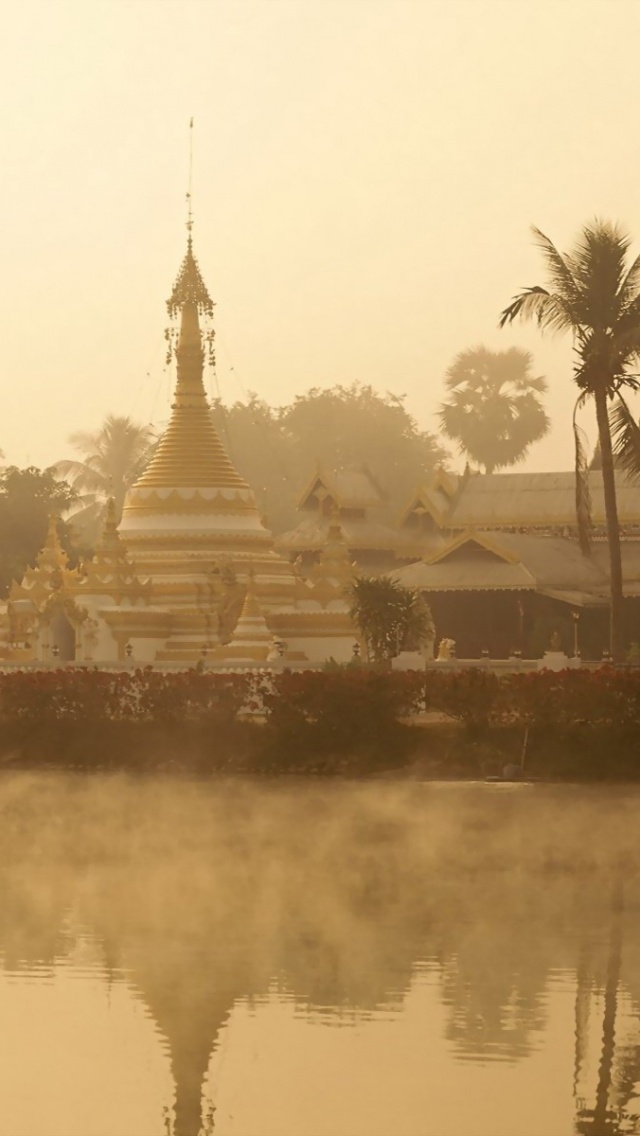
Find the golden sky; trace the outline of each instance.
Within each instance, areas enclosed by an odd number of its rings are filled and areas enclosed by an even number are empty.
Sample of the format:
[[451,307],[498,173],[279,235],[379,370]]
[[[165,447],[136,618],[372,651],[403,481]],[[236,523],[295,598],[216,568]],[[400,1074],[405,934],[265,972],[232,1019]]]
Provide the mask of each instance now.
[[565,249],[583,223],[597,215],[617,220],[640,239],[639,143],[636,122],[640,4],[635,0],[83,0],[23,1],[3,7],[0,64],[2,391],[0,445],[9,461],[45,465],[67,454],[70,430],[96,428],[110,411],[161,425],[167,418],[172,378],[164,369],[165,301],[183,253],[189,117],[195,115],[194,242],[203,273],[217,305],[218,384],[226,401],[252,390],[276,405],[311,387],[360,381],[407,396],[407,404],[422,426],[434,430],[444,371],[457,351],[482,342],[496,350],[516,343],[533,351],[536,372],[548,375],[554,432],[532,450],[526,469],[571,468],[571,344],[539,337],[535,329],[496,330],[499,311],[520,286],[541,282],[541,268],[527,227],[535,222]]

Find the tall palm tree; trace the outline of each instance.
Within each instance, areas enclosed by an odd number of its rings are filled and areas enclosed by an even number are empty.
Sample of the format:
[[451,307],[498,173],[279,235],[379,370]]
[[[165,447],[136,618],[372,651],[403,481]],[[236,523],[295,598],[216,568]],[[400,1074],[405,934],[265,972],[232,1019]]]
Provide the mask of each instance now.
[[[575,353],[574,379],[580,391],[579,403],[594,398],[602,465],[602,473],[610,562],[610,650],[614,660],[620,661],[624,651],[622,566],[614,468],[610,406],[626,406],[622,397],[623,389],[638,389],[638,377],[633,371],[640,358],[640,256],[629,263],[630,238],[614,224],[597,219],[584,227],[573,250],[562,255],[546,236],[535,227],[533,233],[546,265],[549,287],[533,286],[517,294],[501,315],[500,327],[517,319],[536,321],[541,330],[572,333]],[[583,472],[584,463],[579,442],[579,433],[576,429],[576,474]],[[577,505],[584,504],[583,479],[578,475],[576,485]]]
[[83,456],[83,460],[64,460],[57,462],[53,468],[57,476],[68,480],[79,494],[78,509],[67,519],[80,528],[96,530],[101,524],[108,499],[113,497],[117,519],[119,520],[127,490],[140,475],[153,455],[158,440],[151,427],[137,424],[128,417],[109,415],[96,432],[76,432],[69,436],[69,442]]
[[446,436],[457,442],[459,451],[484,467],[487,473],[523,460],[531,444],[543,437],[551,424],[541,404],[539,396],[547,391],[546,380],[531,374],[532,357],[529,353],[514,347],[506,351],[495,352],[481,346],[460,352],[447,372],[445,382],[451,398],[440,407],[439,416],[441,427]]

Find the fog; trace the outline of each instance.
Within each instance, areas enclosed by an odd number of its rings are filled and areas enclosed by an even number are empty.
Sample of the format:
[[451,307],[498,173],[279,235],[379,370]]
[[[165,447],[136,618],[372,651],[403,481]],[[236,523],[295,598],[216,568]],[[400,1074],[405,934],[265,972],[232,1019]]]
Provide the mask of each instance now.
[[[533,351],[537,373],[548,376],[554,431],[531,451],[528,469],[571,469],[572,345],[524,328],[498,332],[498,314],[517,289],[540,281],[541,263],[529,237],[533,222],[566,250],[582,225],[596,214],[618,220],[639,240],[636,149],[629,137],[630,108],[634,107],[640,11],[632,0],[428,0],[215,0],[23,2],[4,6],[0,77],[4,94],[0,136],[6,169],[0,188],[3,217],[4,402],[1,444],[8,462],[43,466],[62,458],[70,431],[97,428],[108,412],[162,425],[168,414],[173,378],[164,366],[164,304],[183,252],[189,121],[195,115],[195,247],[216,307],[219,389],[228,404],[254,389],[272,405],[289,402],[299,390],[359,380],[408,396],[408,406],[423,428],[434,429],[444,373],[458,351],[482,341],[498,350],[515,343]],[[594,443],[593,416],[584,424]]]
[[[208,1112],[200,1098],[212,1057],[240,1005],[259,1006],[277,990],[309,1018],[329,1028],[373,1021],[380,1012],[402,1015],[417,974],[425,964],[434,974],[451,1058],[446,1073],[456,1094],[456,1062],[499,1060],[513,1065],[533,1059],[548,1023],[548,985],[554,974],[571,975],[583,1004],[609,990],[608,1012],[615,1031],[616,998],[626,1000],[626,1025],[608,1056],[591,1059],[591,1107],[604,1117],[613,1100],[631,1124],[640,1049],[640,949],[638,942],[640,851],[636,790],[522,786],[259,782],[209,782],[23,774],[6,776],[0,784],[0,946],[5,972],[19,978],[44,971],[52,976],[60,959],[71,959],[87,935],[108,975],[126,977],[167,1044],[175,1090],[170,1123],[176,1136],[197,1136],[198,1131],[241,1132],[219,1115],[212,1090]],[[410,1110],[410,1093],[398,1089],[399,1116]],[[515,1114],[505,1131],[532,1133]],[[278,1131],[289,1132],[285,1093]],[[251,1100],[251,1054],[247,1053],[246,1097]],[[561,1129],[549,1127],[534,1136],[559,1136]],[[574,1051],[573,1025],[566,1037],[567,1053]],[[353,1136],[351,1129],[337,1127],[331,1136]]]

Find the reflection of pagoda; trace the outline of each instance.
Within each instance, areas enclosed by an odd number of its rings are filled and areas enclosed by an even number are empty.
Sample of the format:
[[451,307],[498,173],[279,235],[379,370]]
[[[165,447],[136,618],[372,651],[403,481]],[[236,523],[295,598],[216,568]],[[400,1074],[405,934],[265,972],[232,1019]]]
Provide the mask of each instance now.
[[240,973],[243,968],[233,955],[214,951],[198,960],[188,946],[178,940],[155,948],[152,942],[122,943],[121,949],[122,962],[168,1045],[173,1079],[175,1087],[173,1136],[198,1136],[203,1126],[202,1090],[212,1054],[217,1046],[219,1037],[229,1018],[236,1000],[246,994]]
[[253,923],[255,884],[251,881],[231,900],[227,898],[227,884],[219,882],[220,892],[212,885],[199,860],[181,859],[179,871],[163,858],[132,875],[126,867],[99,869],[87,888],[82,912],[96,929],[113,966],[127,977],[147,1008],[167,1044],[175,1090],[173,1136],[198,1136],[203,1127],[203,1085],[212,1055],[237,1000],[267,988],[268,976],[257,969]]

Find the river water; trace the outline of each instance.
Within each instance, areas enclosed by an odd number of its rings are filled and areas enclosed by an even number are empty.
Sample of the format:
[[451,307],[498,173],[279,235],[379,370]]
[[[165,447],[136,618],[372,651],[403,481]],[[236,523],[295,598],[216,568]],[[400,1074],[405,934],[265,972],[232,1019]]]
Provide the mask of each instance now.
[[198,782],[43,774],[5,775],[0,783],[0,1132],[5,1136],[457,1136],[562,1136],[640,1132],[640,791],[628,788],[312,782]]

